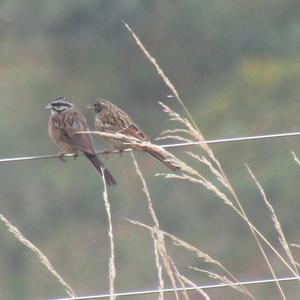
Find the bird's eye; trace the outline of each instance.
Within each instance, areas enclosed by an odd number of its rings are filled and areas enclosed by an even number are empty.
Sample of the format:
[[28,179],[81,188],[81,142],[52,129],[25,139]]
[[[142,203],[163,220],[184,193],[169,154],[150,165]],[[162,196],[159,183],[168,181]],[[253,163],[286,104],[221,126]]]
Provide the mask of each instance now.
[[102,110],[102,108],[100,104],[98,103],[96,103],[95,102],[94,107],[97,112],[101,112]]

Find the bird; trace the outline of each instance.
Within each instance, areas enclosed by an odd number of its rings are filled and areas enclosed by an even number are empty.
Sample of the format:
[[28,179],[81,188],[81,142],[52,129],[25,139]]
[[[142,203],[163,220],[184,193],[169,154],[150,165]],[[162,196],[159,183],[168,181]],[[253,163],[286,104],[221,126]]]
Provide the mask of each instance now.
[[94,102],[94,104],[88,105],[87,108],[94,110],[95,114],[94,124],[96,130],[108,133],[122,135],[120,137],[109,135],[103,137],[107,142],[113,145],[113,147],[121,152],[127,149],[141,150],[148,153],[160,161],[174,172],[181,168],[176,163],[175,157],[167,151],[158,146],[151,143],[149,139],[145,134],[123,110],[108,100],[100,99]]
[[65,160],[64,156],[68,153],[73,153],[76,159],[80,151],[90,160],[101,176],[104,176],[105,180],[108,185],[116,185],[116,180],[109,171],[103,164],[96,154],[92,137],[90,133],[81,134],[76,132],[85,131],[89,131],[86,119],[82,113],[77,109],[73,103],[68,101],[65,97],[61,96],[53,99],[45,108],[50,109],[51,113],[48,124],[48,132],[50,137],[53,141],[60,149],[62,151],[59,156],[61,160]]

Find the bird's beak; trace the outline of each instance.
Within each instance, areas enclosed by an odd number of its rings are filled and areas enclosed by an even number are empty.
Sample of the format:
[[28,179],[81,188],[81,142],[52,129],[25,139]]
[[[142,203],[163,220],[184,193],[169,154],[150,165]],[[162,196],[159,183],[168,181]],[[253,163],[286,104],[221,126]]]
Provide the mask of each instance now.
[[49,109],[53,108],[52,107],[50,103],[44,108]]

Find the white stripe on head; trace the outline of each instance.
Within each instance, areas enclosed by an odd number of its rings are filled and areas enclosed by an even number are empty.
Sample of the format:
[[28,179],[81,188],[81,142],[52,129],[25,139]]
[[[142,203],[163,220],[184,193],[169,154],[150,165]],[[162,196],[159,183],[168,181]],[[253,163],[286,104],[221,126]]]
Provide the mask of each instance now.
[[66,111],[73,108],[74,106],[71,102],[66,99],[66,98],[62,96],[54,99],[49,105],[50,105],[52,110],[56,112],[61,112]]

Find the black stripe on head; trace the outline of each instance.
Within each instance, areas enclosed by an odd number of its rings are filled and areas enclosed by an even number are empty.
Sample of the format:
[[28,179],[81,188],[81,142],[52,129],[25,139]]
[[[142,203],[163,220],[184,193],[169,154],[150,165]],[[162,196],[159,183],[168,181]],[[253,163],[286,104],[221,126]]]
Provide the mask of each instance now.
[[51,103],[52,109],[57,112],[62,112],[70,109],[74,107],[74,105],[64,97],[62,96],[58,97],[56,97]]

